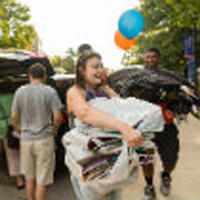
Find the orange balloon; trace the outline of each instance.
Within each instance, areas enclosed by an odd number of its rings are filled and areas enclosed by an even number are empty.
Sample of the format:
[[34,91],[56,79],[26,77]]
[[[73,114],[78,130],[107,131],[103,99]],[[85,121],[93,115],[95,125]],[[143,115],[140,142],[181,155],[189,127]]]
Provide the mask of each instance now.
[[115,34],[115,38],[114,39],[117,46],[124,50],[129,50],[134,44],[136,40],[136,37],[132,38],[133,39],[128,39],[121,34],[119,30],[117,30]]

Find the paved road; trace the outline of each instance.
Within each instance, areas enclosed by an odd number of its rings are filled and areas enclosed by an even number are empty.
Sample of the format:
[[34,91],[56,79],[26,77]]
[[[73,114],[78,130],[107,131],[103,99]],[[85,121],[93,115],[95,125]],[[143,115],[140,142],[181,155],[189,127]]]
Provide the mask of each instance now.
[[[179,125],[180,131],[181,131],[180,138],[181,145],[180,158],[176,169],[173,174],[173,186],[172,190],[171,195],[167,198],[162,197],[159,192],[159,185],[160,181],[159,176],[161,165],[158,157],[156,163],[155,179],[155,183],[157,194],[158,200],[200,200],[200,140],[200,122],[191,116],[189,116],[187,121]],[[69,180],[69,175],[67,169],[59,171],[56,175],[56,179],[55,184],[47,188],[47,200],[76,200],[71,184]],[[0,200],[18,200],[17,195],[24,196],[24,191],[20,192],[20,193],[15,190],[14,185],[14,180],[8,177],[6,166],[2,157],[0,154]],[[140,174],[138,180],[136,183],[127,187],[123,191],[123,200],[140,200],[142,196],[143,191],[144,181],[140,171]]]
[[[158,200],[200,200],[200,122],[191,116],[189,116],[187,121],[179,125],[180,135],[180,156],[179,161],[175,170],[172,175],[173,180],[172,183],[172,188],[171,195],[167,198],[162,197],[159,192],[160,181],[159,174],[161,169],[161,165],[158,157],[156,162],[155,179],[155,184]],[[142,195],[144,183],[141,172],[137,183],[132,186],[127,187],[123,192],[124,200],[140,200]]]

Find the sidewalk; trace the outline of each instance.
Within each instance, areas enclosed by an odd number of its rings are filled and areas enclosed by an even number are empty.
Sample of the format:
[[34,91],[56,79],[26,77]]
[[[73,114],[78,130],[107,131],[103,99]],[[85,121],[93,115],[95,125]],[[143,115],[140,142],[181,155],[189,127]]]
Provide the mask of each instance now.
[[[200,200],[200,141],[200,121],[191,116],[189,116],[186,122],[182,122],[179,126],[180,133],[179,138],[180,136],[180,157],[177,166],[175,170],[172,174],[172,189],[171,194],[168,198],[161,196],[159,191],[160,181],[160,177],[159,179],[161,168],[161,164],[159,159],[157,156],[156,162],[155,177],[154,181],[156,189],[157,195],[157,200]],[[123,200],[141,200],[143,192],[143,188],[145,184],[142,174],[142,171],[140,171],[139,179],[135,184],[124,189],[123,194]]]
[[[160,178],[159,180],[159,175],[161,168],[161,166],[159,158],[156,159],[156,163],[155,178],[154,182],[155,184],[157,195],[157,200],[200,200],[200,160],[199,162],[200,154],[200,122],[193,117],[189,116],[187,121],[179,125],[180,132],[180,158],[176,169],[172,175],[173,180],[172,183],[172,189],[171,194],[167,199],[160,195],[159,188]],[[47,200],[76,200],[71,184],[69,180],[69,175],[66,169],[56,175],[56,179],[55,183],[47,189]],[[24,191],[19,193],[16,191],[15,186],[14,180],[9,178],[6,169],[5,164],[2,163],[2,159],[0,159],[0,200],[18,200],[17,195],[23,195]],[[123,200],[141,200],[143,193],[143,188],[145,184],[142,174],[140,169],[138,181],[134,184],[124,188],[123,193]]]

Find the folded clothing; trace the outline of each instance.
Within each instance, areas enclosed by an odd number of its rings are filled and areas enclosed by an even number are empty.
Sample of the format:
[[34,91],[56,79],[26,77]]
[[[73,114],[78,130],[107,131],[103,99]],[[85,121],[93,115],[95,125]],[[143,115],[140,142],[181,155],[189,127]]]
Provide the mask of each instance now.
[[83,178],[84,180],[89,179],[87,180],[92,179],[98,177],[96,176],[102,177],[103,174],[106,175],[108,170],[113,166],[118,157],[120,153],[119,151],[118,153],[116,153],[105,155],[99,154],[95,154],[86,158],[79,160],[77,163],[82,166],[82,170]]
[[[130,125],[137,128],[142,133],[146,132],[150,133],[151,132],[159,132],[163,130],[164,126],[164,121],[161,108],[158,106],[148,102],[134,98],[129,98],[125,99],[115,98],[108,99],[103,97],[99,97],[89,101],[89,104],[93,107],[100,109]],[[100,129],[99,131],[113,131],[115,130],[101,129],[103,128],[93,127],[90,125],[82,122],[78,119],[75,119],[75,126],[82,132],[89,134]]]

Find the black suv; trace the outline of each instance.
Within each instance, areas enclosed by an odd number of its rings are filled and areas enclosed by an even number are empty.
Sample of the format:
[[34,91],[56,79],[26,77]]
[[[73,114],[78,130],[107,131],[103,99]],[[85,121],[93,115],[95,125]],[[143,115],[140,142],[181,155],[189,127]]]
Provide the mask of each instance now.
[[11,50],[7,51],[3,50],[0,50],[0,94],[11,93],[15,91],[17,87],[27,82],[28,82],[27,73],[27,69],[33,64],[38,62],[44,65],[46,69],[47,73],[47,81],[50,82],[50,77],[55,74],[54,73],[53,67],[51,65],[47,57],[43,54],[20,50]]
[[[51,78],[55,73],[53,68],[48,58],[44,54],[33,52],[21,50],[0,50],[0,140],[5,137],[7,137],[7,133],[10,127],[12,126],[11,121],[11,116],[10,116],[12,101],[14,94],[17,88],[24,84],[28,83],[27,71],[30,66],[35,63],[40,63],[46,68],[47,76],[47,83],[56,89],[56,81]],[[56,147],[57,145],[56,152],[57,156],[56,156],[58,163],[56,164],[64,163],[64,152],[63,148],[61,144],[61,138],[64,133],[68,128],[66,113],[63,117],[63,121],[56,140]],[[57,89],[58,93],[59,95],[59,91]]]

